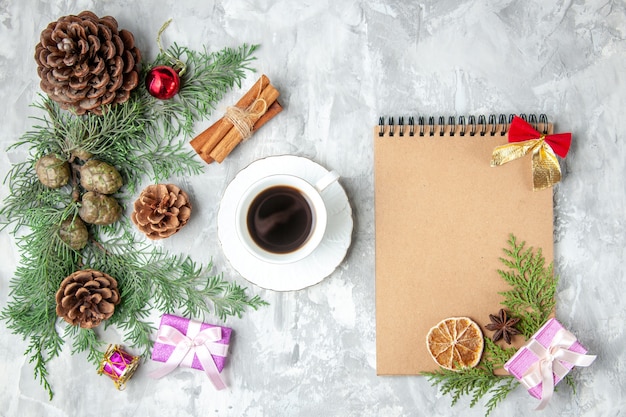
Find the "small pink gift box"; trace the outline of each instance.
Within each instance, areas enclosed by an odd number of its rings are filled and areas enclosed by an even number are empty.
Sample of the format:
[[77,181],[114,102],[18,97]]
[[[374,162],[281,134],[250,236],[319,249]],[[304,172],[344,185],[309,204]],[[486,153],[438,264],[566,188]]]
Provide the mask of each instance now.
[[217,389],[224,389],[225,385],[219,375],[224,367],[232,330],[231,328],[212,325],[168,314],[163,314],[152,353],[152,360],[160,362],[165,362],[164,366],[149,374],[154,378],[159,378],[166,375],[179,366],[192,368],[204,371]]
[[552,318],[547,321],[533,336],[528,343],[519,349],[504,365],[504,369],[520,381],[532,396],[543,401],[537,409],[543,408],[552,396],[554,386],[560,382],[570,371],[575,366],[589,366],[596,357],[592,355],[586,355],[587,351],[577,340],[575,336],[566,330],[556,319]]

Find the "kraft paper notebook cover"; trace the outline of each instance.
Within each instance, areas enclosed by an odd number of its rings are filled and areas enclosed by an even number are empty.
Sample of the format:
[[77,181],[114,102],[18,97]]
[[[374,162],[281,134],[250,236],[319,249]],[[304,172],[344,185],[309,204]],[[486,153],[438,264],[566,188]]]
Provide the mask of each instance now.
[[[486,337],[491,334],[483,328],[489,321],[489,314],[496,314],[501,307],[502,297],[497,293],[509,289],[497,272],[505,266],[499,261],[511,233],[528,247],[541,248],[548,264],[553,261],[553,193],[551,188],[533,192],[530,155],[498,167],[490,167],[492,151],[497,146],[507,143],[507,123],[490,122],[433,125],[432,121],[425,125],[382,123],[374,128],[376,263],[376,342],[378,375],[414,375],[439,368],[426,349],[426,336],[431,327],[448,317],[468,316],[478,323]],[[550,134],[553,126],[546,123],[539,126]]]

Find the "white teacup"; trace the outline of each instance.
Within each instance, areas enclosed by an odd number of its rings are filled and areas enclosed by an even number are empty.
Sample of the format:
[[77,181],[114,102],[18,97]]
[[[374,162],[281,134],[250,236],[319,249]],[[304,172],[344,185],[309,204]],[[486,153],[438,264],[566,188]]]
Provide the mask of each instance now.
[[313,184],[297,176],[284,174],[278,174],[264,177],[252,184],[243,194],[236,209],[236,231],[241,242],[248,251],[262,261],[273,263],[290,263],[298,261],[309,255],[318,247],[326,231],[327,219],[327,211],[321,193],[340,177],[335,171],[330,171]]

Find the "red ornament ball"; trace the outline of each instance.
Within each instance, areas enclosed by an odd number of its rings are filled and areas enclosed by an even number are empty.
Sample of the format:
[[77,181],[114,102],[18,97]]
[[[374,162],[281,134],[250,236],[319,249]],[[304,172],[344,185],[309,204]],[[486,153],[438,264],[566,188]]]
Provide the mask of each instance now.
[[170,99],[178,93],[180,86],[180,78],[178,72],[174,69],[168,66],[158,66],[151,69],[148,73],[145,81],[148,92],[155,98],[163,100]]

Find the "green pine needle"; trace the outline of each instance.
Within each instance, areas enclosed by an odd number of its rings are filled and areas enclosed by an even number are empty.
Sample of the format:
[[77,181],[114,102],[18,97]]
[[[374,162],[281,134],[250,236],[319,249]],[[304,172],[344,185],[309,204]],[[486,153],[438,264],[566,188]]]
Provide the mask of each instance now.
[[485,404],[485,416],[487,416],[495,409],[497,405],[505,399],[508,395],[511,392],[519,386],[519,382],[515,378],[511,377],[502,377],[500,383],[494,386],[489,392],[490,396]]
[[[142,82],[125,103],[103,109],[102,116],[90,114],[79,116],[65,110],[43,95],[33,106],[45,114],[35,119],[36,125],[7,150],[26,147],[29,154],[28,160],[12,166],[4,180],[10,191],[0,210],[0,229],[14,234],[21,257],[11,285],[10,299],[0,315],[12,332],[30,341],[26,353],[33,366],[35,375],[52,399],[53,393],[46,364],[60,354],[64,342],[71,341],[71,353],[86,352],[89,361],[97,365],[102,358],[104,345],[97,330],[83,329],[63,323],[57,316],[55,295],[63,278],[80,269],[91,268],[100,270],[117,279],[122,300],[104,326],[115,326],[123,332],[125,344],[141,351],[144,357],[150,354],[155,328],[148,318],[153,310],[200,318],[212,314],[225,321],[230,316],[240,317],[247,308],[255,309],[268,304],[256,296],[250,297],[244,288],[227,280],[220,274],[211,274],[212,265],[196,265],[189,257],[170,254],[135,237],[135,232],[127,218],[108,226],[88,225],[90,240],[82,251],[73,250],[60,239],[59,229],[62,222],[77,215],[80,205],[76,196],[81,190],[76,180],[58,189],[48,189],[39,182],[34,168],[37,160],[43,155],[54,154],[78,166],[87,153],[114,166],[122,176],[125,186],[113,196],[124,206],[131,199],[141,179],[148,178],[157,183],[175,176],[187,176],[200,173],[205,165],[183,141],[193,135],[193,123],[207,117],[227,91],[240,83],[250,69],[257,46],[244,45],[235,49],[226,48],[216,53],[198,52],[174,45],[168,52],[187,63],[187,70],[181,81],[181,89],[173,99],[162,101],[150,96]],[[159,55],[152,65],[144,65],[144,74],[151,67],[165,63],[165,55]]]
[[77,326],[65,326],[65,330],[63,338],[64,340],[71,339],[73,340],[71,353],[74,354],[87,351],[87,357],[90,362],[96,365],[99,365],[103,357],[104,349],[98,349],[106,344],[99,339],[94,329],[84,329]]
[[493,372],[494,370],[502,369],[504,365],[515,353],[516,349],[512,347],[505,348],[497,344],[490,338],[484,338],[485,344],[484,360],[482,365],[487,369]]
[[452,398],[451,406],[453,406],[464,396],[470,396],[470,407],[474,407],[484,396],[489,395],[487,403],[486,416],[490,413],[497,404],[503,400],[513,389],[517,387],[518,383],[512,376],[497,376],[483,368],[478,367],[476,368],[466,368],[456,371],[444,369],[433,372],[423,373],[431,383],[433,385],[438,385],[441,393],[445,395],[449,394]]
[[525,242],[518,243],[516,237],[511,235],[508,243],[511,249],[503,249],[508,258],[500,258],[501,262],[510,270],[497,270],[501,276],[513,289],[499,293],[505,297],[502,304],[510,310],[511,316],[521,318],[517,327],[528,340],[550,317],[553,313],[556,305],[555,297],[558,278],[554,276],[553,265],[545,266],[545,259],[540,248],[534,251],[532,247],[525,249]]
[[33,364],[34,372],[34,378],[40,382],[49,395],[51,401],[54,395],[48,379],[49,375],[46,362],[59,355],[63,341],[55,331],[41,335],[39,334],[30,336],[30,342],[28,347],[25,352],[25,356],[29,357],[29,363]]

